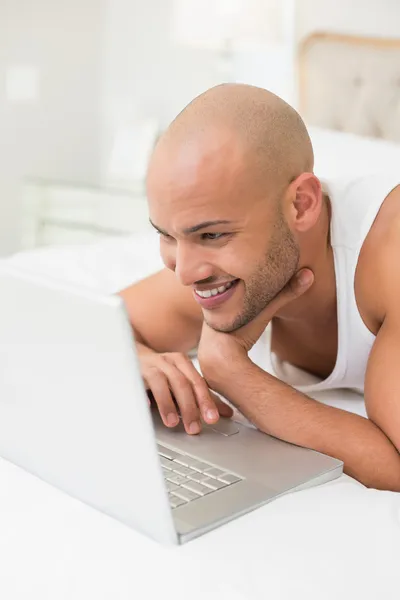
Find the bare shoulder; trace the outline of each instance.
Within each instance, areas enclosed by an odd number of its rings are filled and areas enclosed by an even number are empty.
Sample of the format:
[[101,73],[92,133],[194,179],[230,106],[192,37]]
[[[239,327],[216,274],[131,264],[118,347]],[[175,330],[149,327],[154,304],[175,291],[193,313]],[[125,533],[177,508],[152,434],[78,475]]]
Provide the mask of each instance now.
[[187,352],[196,346],[200,337],[203,319],[201,309],[195,300],[191,289],[180,284],[173,272],[165,269],[121,291],[120,295],[123,299],[132,324],[138,338],[151,348],[160,352]]
[[376,334],[384,320],[388,310],[396,300],[400,308],[400,194],[400,184],[386,197],[370,230],[361,249],[355,276],[355,292],[357,304],[361,315],[368,328]]

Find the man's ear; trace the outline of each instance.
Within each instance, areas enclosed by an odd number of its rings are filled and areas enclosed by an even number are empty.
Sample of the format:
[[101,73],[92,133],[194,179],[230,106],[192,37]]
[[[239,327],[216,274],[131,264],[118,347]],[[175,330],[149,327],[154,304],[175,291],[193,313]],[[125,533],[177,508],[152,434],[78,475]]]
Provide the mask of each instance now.
[[312,173],[302,173],[289,185],[289,196],[291,200],[290,207],[290,220],[293,227],[297,232],[301,233],[306,231],[312,227],[316,222],[320,214],[322,206],[322,188],[319,179]]

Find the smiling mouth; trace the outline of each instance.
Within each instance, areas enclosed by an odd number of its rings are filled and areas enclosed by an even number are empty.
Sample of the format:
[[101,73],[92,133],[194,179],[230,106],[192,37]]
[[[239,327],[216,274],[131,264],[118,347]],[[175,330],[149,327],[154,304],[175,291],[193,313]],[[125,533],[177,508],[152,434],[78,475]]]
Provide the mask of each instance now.
[[235,284],[238,280],[234,280],[224,285],[208,290],[200,291],[202,290],[195,290],[195,293],[202,298],[209,298],[213,296],[217,296],[222,294],[225,292]]
[[194,296],[197,302],[206,310],[212,310],[218,308],[231,298],[235,291],[240,281],[241,280],[237,279],[228,283],[209,290],[194,290]]

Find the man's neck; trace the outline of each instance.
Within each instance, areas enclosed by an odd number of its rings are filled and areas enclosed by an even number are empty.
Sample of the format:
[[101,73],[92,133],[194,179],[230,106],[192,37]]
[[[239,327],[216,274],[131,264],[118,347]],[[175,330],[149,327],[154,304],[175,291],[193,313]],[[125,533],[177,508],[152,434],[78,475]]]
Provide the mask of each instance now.
[[296,300],[284,307],[276,316],[280,319],[289,321],[316,322],[330,321],[336,314],[336,281],[334,265],[333,251],[330,242],[330,232],[331,210],[329,200],[326,196],[319,219],[313,228],[302,241],[299,268],[308,267],[314,272],[314,283],[308,291]]

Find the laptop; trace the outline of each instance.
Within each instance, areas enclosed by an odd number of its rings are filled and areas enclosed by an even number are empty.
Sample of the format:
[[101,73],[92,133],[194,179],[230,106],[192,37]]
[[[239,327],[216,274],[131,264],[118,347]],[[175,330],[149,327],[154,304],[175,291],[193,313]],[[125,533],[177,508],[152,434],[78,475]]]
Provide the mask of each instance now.
[[31,274],[4,262],[0,270],[0,455],[56,487],[162,543],[175,544],[185,542],[290,492],[323,483],[338,477],[342,472],[342,462],[316,452],[289,444],[234,421],[222,419],[214,426],[205,425],[200,436],[188,436],[181,425],[173,430],[164,427],[156,410],[149,408],[147,394],[141,378],[132,330],[122,299],[116,295],[107,295],[65,284],[57,280]]

